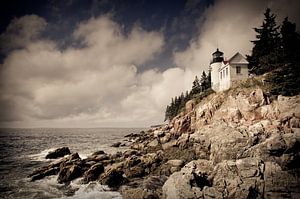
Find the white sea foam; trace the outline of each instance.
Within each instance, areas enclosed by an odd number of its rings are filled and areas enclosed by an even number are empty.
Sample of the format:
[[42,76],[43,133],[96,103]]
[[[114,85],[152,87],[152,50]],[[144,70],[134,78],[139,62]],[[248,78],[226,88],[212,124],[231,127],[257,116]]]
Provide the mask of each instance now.
[[27,156],[32,160],[37,161],[50,161],[52,160],[48,159],[45,158],[48,153],[55,150],[57,148],[49,148],[51,149],[46,149],[42,151],[41,152],[36,154],[31,154]]
[[78,191],[76,191],[74,195],[70,197],[71,196],[64,196],[58,199],[100,199],[98,198],[105,199],[122,199],[122,197],[120,193],[119,192],[111,191],[110,191],[108,187],[100,184],[96,182],[92,182],[86,185],[78,184],[76,182],[72,182],[71,185],[71,186],[75,188],[79,188]]
[[84,153],[78,153],[80,158],[82,159],[86,159],[88,156],[88,154]]

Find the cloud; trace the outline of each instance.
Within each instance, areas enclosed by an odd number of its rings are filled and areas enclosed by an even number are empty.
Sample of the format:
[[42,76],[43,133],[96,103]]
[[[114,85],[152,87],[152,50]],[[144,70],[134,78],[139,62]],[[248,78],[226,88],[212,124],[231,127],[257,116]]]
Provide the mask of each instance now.
[[[151,89],[152,84],[161,81],[157,72],[147,71],[142,74],[138,73],[138,65],[152,59],[163,48],[164,38],[160,32],[147,32],[138,27],[134,27],[128,35],[123,34],[119,25],[113,21],[107,16],[103,16],[80,23],[73,34],[74,39],[81,42],[82,46],[77,48],[71,47],[64,50],[59,49],[56,42],[35,37],[41,29],[40,23],[30,22],[30,19],[34,21],[45,21],[37,16],[25,16],[14,20],[8,29],[17,23],[20,28],[33,23],[31,35],[27,32],[22,44],[23,48],[19,48],[9,53],[1,67],[1,77],[0,86],[2,94],[0,98],[0,103],[3,108],[0,117],[3,124],[41,125],[54,125],[59,124],[63,121],[69,121],[80,120],[82,125],[87,122],[91,122],[95,125],[112,125],[111,122],[125,121],[135,125],[130,119],[138,119],[142,113],[147,121],[146,111],[156,113],[161,112],[161,106],[147,106],[149,96],[144,92]],[[0,35],[4,38],[11,38],[15,35],[8,31]],[[139,113],[133,117],[128,116],[133,112]]]
[[211,58],[211,54],[215,51],[218,46],[225,54],[225,57],[230,58],[234,53],[238,51],[245,55],[251,53],[252,45],[251,40],[255,39],[255,33],[252,29],[261,25],[263,18],[263,14],[266,8],[270,7],[272,11],[278,15],[277,20],[278,24],[282,23],[283,18],[287,16],[293,21],[298,23],[300,18],[298,10],[300,2],[296,0],[285,1],[281,0],[266,1],[256,0],[238,1],[240,0],[217,0],[214,5],[210,6],[205,12],[204,15],[205,21],[201,26],[199,34],[191,41],[189,46],[186,50],[174,53],[174,62],[181,67],[187,67],[192,69],[207,70]]
[[22,48],[26,46],[29,42],[38,38],[40,34],[45,28],[47,24],[45,20],[42,18],[35,15],[27,15],[23,17],[18,19],[16,18],[12,20],[12,21],[7,28],[5,33],[1,34],[0,39],[0,49],[3,51],[12,50],[16,48]]
[[[167,69],[162,71],[160,66],[146,70],[141,70],[140,66],[158,57],[166,45],[162,32],[154,31],[146,31],[135,25],[131,31],[124,33],[122,26],[114,21],[107,15],[89,19],[78,24],[70,37],[75,44],[63,49],[59,49],[60,44],[56,41],[43,38],[40,36],[47,24],[46,20],[36,15],[29,15],[13,20],[5,32],[0,35],[2,50],[8,53],[0,67],[0,104],[1,108],[0,119],[0,125],[4,126],[27,127],[101,127],[108,126],[121,127],[144,126],[161,123],[164,117],[165,106],[170,102],[171,97],[177,96],[182,92],[189,90],[195,74],[201,74],[202,70],[207,70],[211,54],[218,47],[224,52],[227,58],[237,51],[247,55],[253,46],[249,41],[255,38],[255,34],[252,28],[261,25],[264,10],[268,6],[277,14],[280,22],[288,13],[291,20],[299,24],[296,15],[299,2],[292,0],[285,4],[283,0],[263,1],[253,1],[219,0],[205,10],[203,17],[199,22],[199,31],[186,50],[174,53],[174,61],[177,66],[171,66]],[[194,6],[194,1],[190,1],[190,7]]]

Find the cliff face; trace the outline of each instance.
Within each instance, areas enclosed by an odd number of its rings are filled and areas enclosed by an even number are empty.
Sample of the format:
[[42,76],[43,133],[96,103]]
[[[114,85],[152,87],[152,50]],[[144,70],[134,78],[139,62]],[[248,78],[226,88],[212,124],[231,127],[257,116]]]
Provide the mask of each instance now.
[[[237,87],[226,92],[212,94],[207,97],[197,104],[192,100],[186,103],[185,111],[176,117],[167,125],[136,134],[126,136],[127,141],[134,140],[128,145],[131,149],[124,152],[110,155],[102,151],[97,152],[83,160],[76,153],[35,171],[30,175],[33,181],[49,175],[58,175],[58,182],[67,183],[75,178],[82,177],[82,183],[88,183],[95,180],[121,192],[124,199],[153,198],[178,199],[191,198],[254,198],[300,198],[300,184],[299,180],[300,170],[300,95],[292,97],[279,96],[272,100],[268,98],[260,87]],[[124,145],[118,142],[118,146]]]
[[[241,89],[233,89],[227,92],[210,95],[198,105],[192,100],[186,104],[185,111],[176,117],[166,126],[148,131],[147,139],[139,140],[131,147],[144,151],[159,151],[163,157],[161,165],[165,165],[166,160],[175,159],[184,161],[185,166],[179,168],[172,166],[167,174],[171,174],[167,181],[163,185],[161,197],[170,199],[183,198],[300,198],[299,168],[300,164],[300,118],[300,96],[288,97],[279,96],[271,102],[260,88],[245,88]],[[164,166],[160,166],[160,174],[165,173]]]
[[189,146],[194,148],[196,156],[194,160],[185,165],[181,170],[171,175],[163,186],[163,192],[164,198],[285,198],[300,198],[299,170],[300,162],[299,156],[300,148],[300,96],[288,97],[279,96],[272,103],[260,88],[256,89],[245,89],[230,91],[226,93],[213,94],[196,106],[192,100],[186,104],[186,113],[174,118],[166,128],[172,136],[178,137],[177,143],[179,147],[184,143],[189,143]]

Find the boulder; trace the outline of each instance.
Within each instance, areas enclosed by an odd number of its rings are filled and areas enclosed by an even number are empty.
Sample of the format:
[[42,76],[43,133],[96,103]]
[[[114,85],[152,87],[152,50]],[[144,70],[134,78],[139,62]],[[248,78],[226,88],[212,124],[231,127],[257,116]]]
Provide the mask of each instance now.
[[155,139],[149,143],[148,146],[149,147],[156,147],[160,144],[159,143],[157,139]]
[[166,176],[150,176],[143,180],[138,180],[134,181],[127,186],[122,186],[121,190],[122,196],[123,199],[141,199],[148,198],[155,199],[162,198],[162,187],[167,178]]
[[118,147],[123,143],[119,142],[117,142],[113,144],[112,143],[111,147]]
[[163,191],[163,198],[170,199],[174,199],[195,198],[201,198],[203,195],[202,191],[205,186],[210,186],[211,183],[208,177],[211,172],[213,167],[211,162],[206,160],[199,160],[190,162],[186,165],[178,172],[173,173],[164,184],[162,189]]
[[140,165],[138,165],[128,168],[126,168],[124,172],[127,178],[131,178],[140,177],[144,176],[146,173],[145,174],[145,169],[141,163]]
[[44,166],[40,168],[35,169],[28,177],[31,177],[31,181],[33,181],[41,179],[47,176],[54,175],[58,174],[62,167],[68,163],[70,162],[79,160],[80,162],[80,158],[78,154],[79,153],[74,153],[70,155],[61,159],[55,161],[46,166]]
[[165,164],[167,164],[173,167],[182,167],[184,163],[182,160],[176,159],[172,159],[174,160],[167,160],[169,161]]
[[281,135],[277,135],[272,137],[266,141],[267,147],[268,152],[272,155],[277,156],[279,156],[283,154],[283,153],[286,149],[286,144],[284,140]]
[[90,156],[94,156],[106,154],[103,150],[98,150],[100,151],[97,151],[91,154],[93,155]]
[[295,198],[292,196],[299,196],[300,194],[300,189],[298,176],[297,171],[283,171],[281,167],[277,164],[274,162],[266,162],[265,165],[264,179],[265,183],[264,189],[264,198]]
[[98,179],[99,175],[104,172],[104,167],[102,163],[98,163],[96,164],[95,164],[89,169],[84,173],[83,178],[83,183],[87,183],[91,181],[93,181],[97,179]]
[[223,195],[224,198],[235,198],[239,199],[248,198],[263,198],[264,187],[263,176],[264,168],[264,164],[261,159],[255,158],[243,158],[245,159],[240,159],[236,161],[231,160],[227,160],[223,161],[215,166],[211,176],[212,180],[212,187]]
[[169,142],[162,144],[162,149],[165,150],[169,149],[169,148],[177,146],[177,140],[170,140]]
[[68,147],[60,147],[62,148],[57,148],[57,149],[48,153],[45,158],[48,159],[55,159],[60,157],[64,157],[66,155],[72,154],[71,153]]
[[134,155],[140,155],[140,152],[136,150],[128,149],[130,150],[126,150],[123,154],[123,157],[126,158],[130,157]]
[[300,118],[300,108],[299,103],[300,105],[300,99],[299,95],[291,97],[288,97],[279,95],[276,102],[276,105],[279,110],[280,114],[281,117],[290,116],[292,115],[298,118]]
[[127,179],[123,177],[123,171],[120,170],[120,169],[113,167],[107,170],[102,174],[100,176],[99,180],[101,184],[107,185],[112,188],[118,188],[118,187],[128,181],[127,180]]
[[58,173],[60,169],[59,167],[55,167],[53,168],[49,168],[45,170],[34,175],[31,175],[31,181],[34,181],[39,180],[47,176],[54,175],[58,174]]
[[110,160],[110,156],[106,154],[96,154],[98,155],[93,155],[88,157],[86,160],[87,161],[93,161],[97,162],[106,160]]
[[83,174],[83,170],[82,169],[79,165],[73,164],[74,165],[69,165],[62,168],[58,174],[57,182],[58,181],[60,183],[64,183],[69,182],[79,177]]
[[160,143],[163,144],[168,142],[168,140],[169,142],[171,138],[171,134],[170,133],[166,133],[165,136],[160,138]]

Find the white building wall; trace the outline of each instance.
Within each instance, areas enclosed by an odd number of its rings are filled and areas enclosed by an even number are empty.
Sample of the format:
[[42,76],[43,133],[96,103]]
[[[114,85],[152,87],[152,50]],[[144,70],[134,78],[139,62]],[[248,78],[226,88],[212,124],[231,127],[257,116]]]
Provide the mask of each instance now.
[[[217,92],[227,90],[231,87],[234,81],[238,81],[239,80],[248,78],[248,63],[246,59],[239,53],[236,53],[230,60],[229,58],[229,62],[220,62],[214,63],[210,65],[211,69],[211,77],[212,89]],[[237,67],[240,67],[239,73],[237,73]],[[228,72],[225,71],[227,70]]]
[[219,91],[229,90],[228,89],[230,88],[231,84],[230,69],[230,65],[225,65],[227,66],[223,66],[219,71],[219,78],[220,82]]
[[219,91],[219,70],[221,66],[222,63],[220,62],[215,62],[217,63],[213,63],[209,66],[211,66],[211,77],[212,89],[217,92]]
[[[231,77],[231,81],[234,81],[243,79],[248,78],[248,66],[245,64],[231,64],[231,71],[230,75]],[[239,66],[241,67],[241,72],[238,74],[236,71],[236,67]]]

